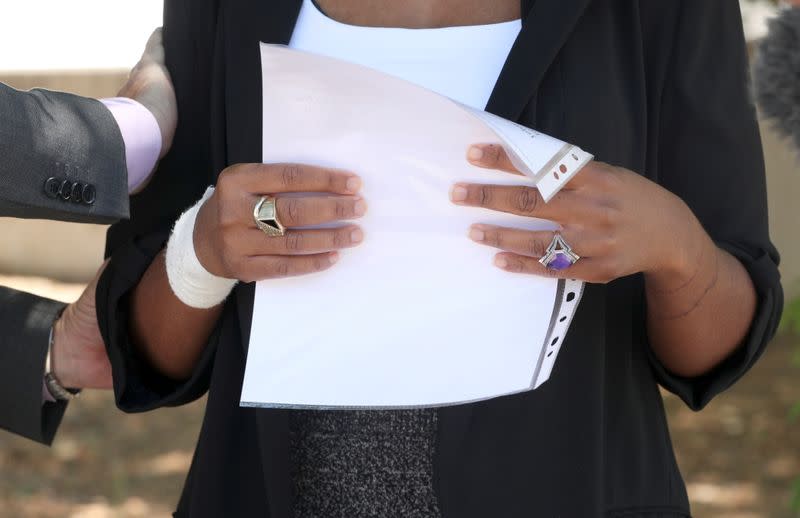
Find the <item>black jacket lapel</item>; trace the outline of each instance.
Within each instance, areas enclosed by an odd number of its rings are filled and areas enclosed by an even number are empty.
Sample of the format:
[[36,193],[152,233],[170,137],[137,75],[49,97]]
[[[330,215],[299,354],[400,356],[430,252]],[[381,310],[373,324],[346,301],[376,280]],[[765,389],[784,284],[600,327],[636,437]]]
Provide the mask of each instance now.
[[[216,66],[223,71],[222,88],[225,94],[215,97],[222,102],[218,109],[225,112],[220,119],[227,130],[225,165],[239,163],[260,163],[262,159],[262,77],[259,42],[289,44],[302,0],[238,0],[229,2],[224,13],[223,61]],[[288,419],[286,410],[255,411],[265,487],[271,518],[285,518],[291,515],[292,490],[290,477]],[[249,341],[255,289],[255,283],[239,285],[235,293],[240,323],[243,353],[246,357]]]
[[224,62],[217,65],[224,67],[225,102],[227,130],[227,163],[261,162],[262,156],[262,85],[259,42],[288,44],[292,34],[301,4],[301,0],[239,0],[228,3],[224,13]]
[[487,106],[487,111],[511,120],[518,120],[526,106],[538,88],[545,74],[573,30],[577,22],[589,4],[591,0],[522,0],[522,10],[524,18],[521,32],[510,52]]

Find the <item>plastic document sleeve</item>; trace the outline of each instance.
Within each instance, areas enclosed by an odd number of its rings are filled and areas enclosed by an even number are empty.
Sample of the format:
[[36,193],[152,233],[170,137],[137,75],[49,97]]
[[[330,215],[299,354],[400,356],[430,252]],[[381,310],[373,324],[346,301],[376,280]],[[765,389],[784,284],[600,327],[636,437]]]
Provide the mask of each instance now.
[[[308,408],[400,408],[454,405],[535,389],[548,379],[581,298],[583,282],[511,274],[492,266],[495,250],[471,242],[466,236],[471,223],[485,223],[533,230],[557,228],[552,222],[452,205],[447,194],[454,182],[536,185],[547,200],[593,157],[581,149],[482,111],[475,110],[403,80],[360,66],[279,46],[262,44],[263,96],[263,159],[265,163],[297,162],[344,169],[359,173],[365,183],[362,192],[370,208],[360,223],[366,236],[362,246],[342,252],[340,260],[329,272],[257,283],[247,362],[241,398],[242,406]],[[501,143],[525,177],[471,167],[464,157],[470,143]]]

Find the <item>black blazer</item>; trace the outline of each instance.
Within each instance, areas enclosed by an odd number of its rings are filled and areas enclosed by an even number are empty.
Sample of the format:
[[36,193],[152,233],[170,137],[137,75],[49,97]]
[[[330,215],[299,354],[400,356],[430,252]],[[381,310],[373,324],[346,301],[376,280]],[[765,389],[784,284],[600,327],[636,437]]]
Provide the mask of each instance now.
[[[632,0],[538,0],[523,3],[525,23],[488,104],[491,111],[589,149],[601,160],[633,169],[676,193],[690,205],[716,242],[741,260],[753,278],[759,295],[758,311],[746,342],[711,375],[686,380],[670,375],[651,353],[646,334],[643,280],[639,275],[588,288],[550,380],[535,392],[439,410],[435,486],[444,518],[488,517],[689,516],[685,488],[674,459],[658,385],[663,384],[697,410],[751,368],[775,330],[782,304],[776,252],[768,237],[764,171],[755,112],[748,93],[746,55],[738,4],[735,0],[651,2]],[[291,499],[288,466],[287,411],[246,409],[238,407],[252,309],[253,285],[240,285],[228,300],[222,318],[191,380],[175,383],[156,374],[139,358],[127,332],[129,294],[167,238],[170,226],[179,213],[194,202],[227,164],[261,161],[261,78],[258,42],[288,43],[301,0],[174,0],[166,4],[164,33],[168,65],[175,83],[181,117],[174,147],[148,190],[133,202],[132,221],[111,229],[107,248],[113,258],[98,288],[98,312],[114,370],[116,398],[122,410],[139,411],[191,401],[211,388],[204,424],[177,516],[289,516]]]
[[[128,216],[127,174],[124,142],[113,116],[100,102],[68,94],[41,90],[21,92],[0,83],[0,217],[41,218],[94,223],[108,223]],[[42,404],[42,380],[50,326],[65,304],[0,287],[0,427],[46,444],[51,443],[66,406],[63,402]]]
[[43,379],[51,325],[65,305],[59,302],[0,286],[0,384],[0,428],[48,445],[52,442],[67,406],[65,402],[43,403],[42,395]]
[[0,157],[0,216],[7,217],[50,219],[91,223],[111,223],[128,216],[128,192],[124,145],[119,128],[110,112],[99,101],[65,93],[43,90],[19,91],[0,83]]

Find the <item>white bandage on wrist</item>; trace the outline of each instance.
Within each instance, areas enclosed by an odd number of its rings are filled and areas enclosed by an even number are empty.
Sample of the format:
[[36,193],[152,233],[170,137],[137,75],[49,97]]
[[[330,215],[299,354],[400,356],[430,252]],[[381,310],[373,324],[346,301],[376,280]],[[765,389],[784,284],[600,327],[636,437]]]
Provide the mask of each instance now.
[[190,307],[201,309],[207,309],[218,305],[226,299],[238,281],[217,276],[207,271],[198,260],[194,246],[193,236],[196,218],[200,208],[211,196],[214,192],[214,187],[209,187],[201,199],[192,207],[185,212],[176,222],[166,248],[166,267],[168,279],[172,290],[179,300]]

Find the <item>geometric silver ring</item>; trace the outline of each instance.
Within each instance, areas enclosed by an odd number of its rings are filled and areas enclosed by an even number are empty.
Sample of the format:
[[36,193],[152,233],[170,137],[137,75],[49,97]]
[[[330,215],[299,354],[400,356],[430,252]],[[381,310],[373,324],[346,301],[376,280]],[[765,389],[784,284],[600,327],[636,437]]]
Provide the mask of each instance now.
[[551,242],[544,255],[538,260],[541,264],[549,269],[556,271],[562,271],[567,269],[574,265],[581,257],[573,251],[560,234],[556,232]]
[[253,213],[254,220],[258,228],[262,230],[268,237],[279,237],[285,235],[285,228],[280,222],[277,217],[276,204],[276,198],[273,196],[262,196],[255,206]]

